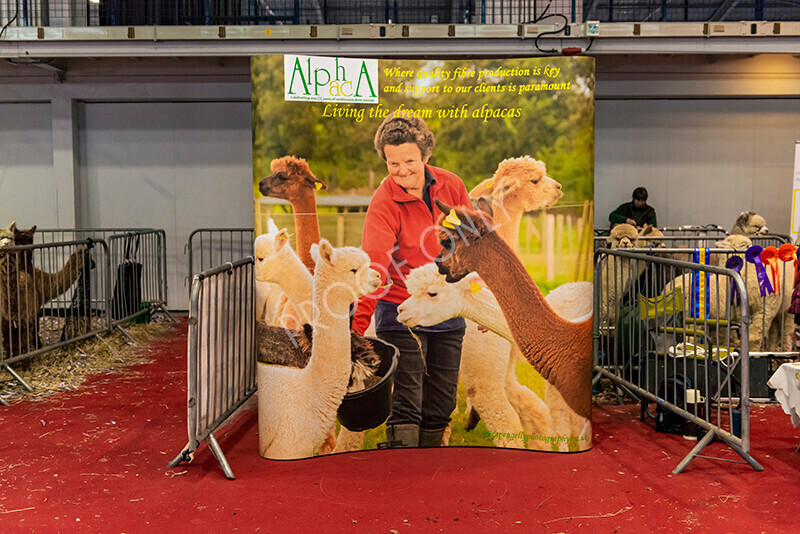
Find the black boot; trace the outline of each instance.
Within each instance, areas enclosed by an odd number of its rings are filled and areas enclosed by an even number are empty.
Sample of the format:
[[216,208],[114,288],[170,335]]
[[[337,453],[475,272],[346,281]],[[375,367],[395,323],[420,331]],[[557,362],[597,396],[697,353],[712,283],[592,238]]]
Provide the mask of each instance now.
[[386,444],[379,444],[379,448],[415,448],[419,446],[420,431],[419,426],[414,424],[395,424],[386,426]]
[[447,427],[439,429],[419,429],[419,447],[437,447],[441,446],[442,441],[446,428]]

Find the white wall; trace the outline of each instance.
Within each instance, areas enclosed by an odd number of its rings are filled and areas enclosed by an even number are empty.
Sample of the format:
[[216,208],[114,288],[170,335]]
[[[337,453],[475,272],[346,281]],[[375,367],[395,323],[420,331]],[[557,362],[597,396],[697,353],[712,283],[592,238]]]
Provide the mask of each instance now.
[[82,175],[86,223],[89,228],[128,227],[150,227],[166,230],[167,240],[168,304],[174,309],[188,309],[188,287],[183,283],[188,271],[188,259],[184,253],[184,246],[192,230],[203,227],[253,227],[253,219],[250,102],[143,102],[113,103],[87,103],[82,106],[80,138],[84,151]]
[[6,226],[14,220],[22,227],[26,228],[35,224],[41,227],[55,227],[59,225],[58,195],[73,195],[72,189],[60,191],[54,175],[51,103],[0,103],[0,226]]
[[634,188],[640,185],[647,187],[650,196],[649,203],[656,209],[659,226],[717,223],[730,230],[740,212],[747,210],[755,211],[765,216],[772,232],[789,234],[795,140],[800,140],[800,99],[714,99],[682,100],[600,100],[596,102],[596,166],[595,173],[596,227],[608,227],[608,213],[621,203],[628,201]]

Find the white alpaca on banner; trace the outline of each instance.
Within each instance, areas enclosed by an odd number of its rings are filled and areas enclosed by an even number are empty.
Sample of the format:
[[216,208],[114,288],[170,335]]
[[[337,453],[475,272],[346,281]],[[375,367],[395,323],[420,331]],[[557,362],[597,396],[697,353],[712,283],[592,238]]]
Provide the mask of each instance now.
[[310,249],[316,265],[313,283],[314,325],[314,341],[310,360],[306,368],[300,369],[258,363],[259,415],[259,451],[262,456],[274,459],[289,459],[309,457],[319,450],[334,423],[337,410],[346,393],[351,373],[351,353],[349,307],[357,298],[377,289],[380,284],[380,275],[369,267],[370,259],[363,251],[350,247],[334,248],[324,239]]

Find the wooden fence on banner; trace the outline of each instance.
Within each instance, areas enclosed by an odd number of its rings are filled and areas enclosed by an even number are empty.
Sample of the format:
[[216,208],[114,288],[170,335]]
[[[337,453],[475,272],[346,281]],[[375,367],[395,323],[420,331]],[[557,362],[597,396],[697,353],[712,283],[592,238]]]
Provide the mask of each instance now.
[[[593,272],[591,266],[593,250],[593,201],[587,200],[580,204],[562,205],[526,213],[520,225],[520,257],[535,280],[554,285],[568,282],[591,280]],[[366,212],[371,197],[365,196],[332,196],[322,196],[317,199],[320,233],[335,246],[360,246]],[[272,218],[279,228],[286,228],[294,239],[294,216],[287,202],[271,198],[261,198],[254,200],[255,236],[266,232],[268,218]]]

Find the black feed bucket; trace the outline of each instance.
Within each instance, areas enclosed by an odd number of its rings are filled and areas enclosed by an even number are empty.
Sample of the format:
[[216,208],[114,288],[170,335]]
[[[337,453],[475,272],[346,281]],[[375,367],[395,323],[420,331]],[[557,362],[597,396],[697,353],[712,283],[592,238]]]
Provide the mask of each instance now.
[[393,387],[393,377],[398,363],[399,351],[395,346],[379,339],[370,337],[373,348],[380,358],[380,364],[376,374],[382,378],[374,385],[366,389],[346,394],[338,410],[338,418],[341,424],[350,431],[359,432],[380,426],[387,418],[390,412]]

